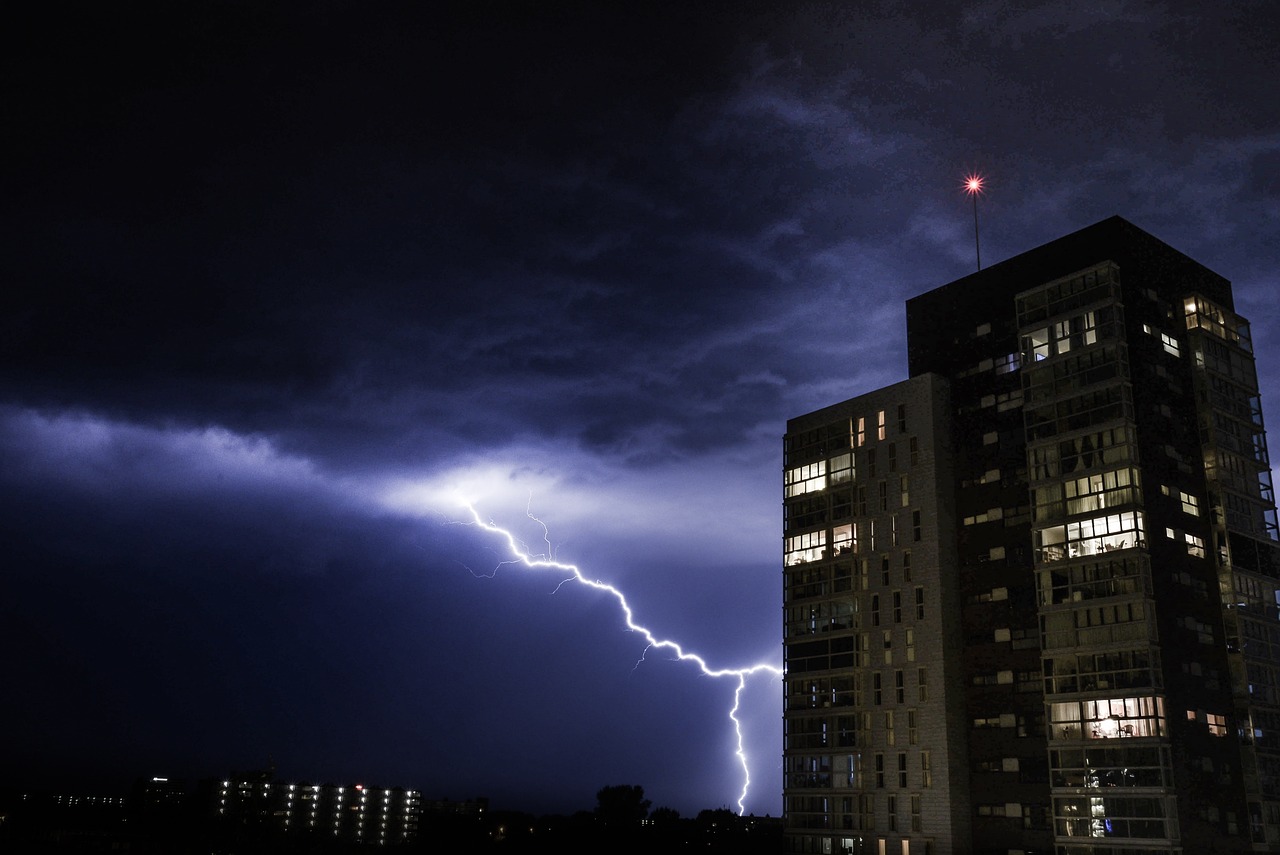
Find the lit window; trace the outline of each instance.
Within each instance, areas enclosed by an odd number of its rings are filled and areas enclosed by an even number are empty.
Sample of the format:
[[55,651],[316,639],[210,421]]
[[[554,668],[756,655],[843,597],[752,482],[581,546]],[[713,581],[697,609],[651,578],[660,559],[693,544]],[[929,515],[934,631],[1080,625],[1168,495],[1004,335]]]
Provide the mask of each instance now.
[[821,560],[826,554],[826,531],[817,531],[802,534],[787,538],[784,559],[786,565],[792,565]]
[[1066,500],[1066,510],[1069,515],[1073,515],[1103,510],[1122,504],[1131,503],[1140,497],[1139,491],[1133,486],[1137,481],[1135,470],[1124,468],[1068,480],[1063,485],[1063,490]]
[[1045,563],[1082,556],[1089,556],[1143,545],[1143,515],[1139,512],[1130,511],[1070,522],[1063,526],[1048,527],[1035,532],[1038,560]]
[[855,475],[854,466],[854,456],[851,452],[832,458],[827,462],[829,484],[837,484],[852,481]]
[[1106,739],[1165,735],[1163,697],[1137,697],[1101,699],[1055,703],[1050,705],[1051,738],[1055,740]]
[[784,477],[785,497],[792,497],[825,489],[827,485],[826,470],[826,461],[817,462],[786,470]]
[[1011,373],[1020,369],[1020,353],[1012,353],[996,358],[994,368],[996,375]]
[[833,528],[832,550],[834,554],[847,554],[856,550],[856,528],[851,524],[846,524]]

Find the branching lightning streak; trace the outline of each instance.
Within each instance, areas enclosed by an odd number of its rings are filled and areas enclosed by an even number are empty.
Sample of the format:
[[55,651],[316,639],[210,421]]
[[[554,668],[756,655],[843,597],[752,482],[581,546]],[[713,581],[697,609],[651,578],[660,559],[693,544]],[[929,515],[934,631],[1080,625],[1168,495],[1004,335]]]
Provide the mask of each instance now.
[[728,718],[732,721],[736,738],[736,757],[742,770],[743,784],[737,803],[740,815],[745,812],[745,801],[749,792],[751,781],[748,759],[745,749],[741,722],[738,716],[741,705],[741,697],[748,677],[763,672],[780,677],[783,671],[778,666],[762,663],[743,668],[712,668],[702,656],[687,651],[677,642],[656,637],[651,630],[635,621],[634,613],[624,594],[617,588],[601,580],[588,578],[576,565],[561,562],[553,558],[547,527],[531,513],[527,515],[542,527],[548,550],[546,557],[531,555],[511,532],[490,521],[485,521],[473,505],[466,503],[475,525],[504,539],[512,558],[501,562],[499,566],[510,564],[521,564],[531,569],[547,569],[563,571],[572,574],[555,587],[557,591],[569,582],[575,582],[610,595],[616,600],[624,616],[627,629],[641,635],[647,643],[636,665],[641,664],[650,649],[666,649],[673,652],[677,660],[696,664],[704,676],[715,678],[737,678],[733,704],[728,713]]

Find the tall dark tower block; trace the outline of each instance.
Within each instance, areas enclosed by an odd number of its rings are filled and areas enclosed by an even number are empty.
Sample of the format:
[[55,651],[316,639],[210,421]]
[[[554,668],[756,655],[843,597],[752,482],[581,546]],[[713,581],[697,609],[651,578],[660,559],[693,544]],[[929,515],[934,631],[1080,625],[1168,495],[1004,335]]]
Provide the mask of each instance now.
[[786,644],[786,809],[790,852],[822,853],[1050,853],[1084,855],[1280,851],[1279,558],[1274,500],[1248,323],[1235,314],[1229,282],[1120,218],[1112,218],[907,301],[909,381],[788,421],[784,464]]

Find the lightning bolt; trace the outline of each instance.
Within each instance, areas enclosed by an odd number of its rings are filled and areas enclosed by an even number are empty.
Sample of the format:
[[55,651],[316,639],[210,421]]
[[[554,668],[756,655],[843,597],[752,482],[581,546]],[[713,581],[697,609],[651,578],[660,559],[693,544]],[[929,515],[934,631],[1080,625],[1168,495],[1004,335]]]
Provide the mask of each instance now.
[[554,560],[546,524],[527,511],[529,518],[542,527],[548,551],[545,555],[532,555],[510,531],[484,519],[472,504],[465,503],[475,525],[497,536],[505,542],[511,558],[501,562],[499,566],[517,564],[536,570],[554,570],[570,574],[556,587],[557,592],[564,584],[577,583],[612,596],[617,602],[624,616],[627,629],[645,638],[646,646],[635,666],[643,662],[650,649],[664,649],[673,652],[678,661],[694,663],[706,677],[736,679],[733,704],[727,714],[734,727],[737,747],[735,753],[744,780],[737,802],[740,816],[745,812],[745,803],[751,784],[750,767],[745,749],[741,722],[738,715],[741,705],[741,696],[748,678],[762,672],[781,677],[782,669],[774,665],[762,663],[742,668],[712,668],[701,655],[687,651],[676,641],[657,637],[650,629],[636,622],[633,611],[624,594],[616,587],[600,580],[587,577],[577,565]]

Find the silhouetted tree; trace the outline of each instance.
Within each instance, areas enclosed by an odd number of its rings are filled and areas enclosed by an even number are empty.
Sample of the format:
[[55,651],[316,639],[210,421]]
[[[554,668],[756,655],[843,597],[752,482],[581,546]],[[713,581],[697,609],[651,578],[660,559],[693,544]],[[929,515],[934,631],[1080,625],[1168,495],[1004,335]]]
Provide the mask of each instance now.
[[656,826],[677,825],[680,819],[680,815],[678,811],[672,808],[664,806],[654,809],[649,816]]
[[597,801],[596,816],[610,832],[630,827],[638,827],[648,815],[651,802],[644,798],[644,787],[633,785],[605,786],[597,792]]

